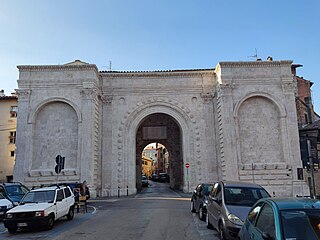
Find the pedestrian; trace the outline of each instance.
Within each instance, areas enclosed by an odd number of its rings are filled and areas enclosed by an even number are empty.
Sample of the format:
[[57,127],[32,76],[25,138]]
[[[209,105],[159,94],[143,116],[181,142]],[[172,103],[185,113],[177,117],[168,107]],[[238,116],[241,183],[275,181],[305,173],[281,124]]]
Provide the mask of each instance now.
[[90,194],[89,189],[87,185],[87,182],[85,181],[84,180],[81,186],[80,193],[81,196],[85,196],[86,198],[87,201],[90,197]]

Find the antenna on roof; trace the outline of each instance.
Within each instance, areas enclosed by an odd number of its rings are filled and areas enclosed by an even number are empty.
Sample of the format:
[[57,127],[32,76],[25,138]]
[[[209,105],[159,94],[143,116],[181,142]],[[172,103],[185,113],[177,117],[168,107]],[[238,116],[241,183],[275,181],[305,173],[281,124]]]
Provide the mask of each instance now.
[[258,58],[257,50],[255,47],[255,55],[251,56],[248,56],[248,58],[255,58],[257,62],[258,61],[261,61],[261,58]]
[[[108,71],[112,71],[112,61],[110,59],[109,62]],[[106,66],[101,66],[104,67],[108,67]]]
[[112,61],[110,59],[109,64],[109,71],[112,71]]

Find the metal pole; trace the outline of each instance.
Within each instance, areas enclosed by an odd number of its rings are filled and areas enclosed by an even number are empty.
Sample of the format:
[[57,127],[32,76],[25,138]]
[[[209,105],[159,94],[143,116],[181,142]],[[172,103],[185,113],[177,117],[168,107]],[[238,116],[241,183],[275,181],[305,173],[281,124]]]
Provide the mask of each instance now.
[[252,162],[252,180],[254,184],[254,164]]
[[189,181],[188,168],[187,169],[187,178],[188,190],[188,194],[189,192]]
[[314,177],[314,168],[313,159],[311,153],[311,143],[309,139],[307,139],[307,143],[308,151],[309,160],[311,175],[311,184],[312,190],[311,194],[313,198],[316,198],[315,184]]

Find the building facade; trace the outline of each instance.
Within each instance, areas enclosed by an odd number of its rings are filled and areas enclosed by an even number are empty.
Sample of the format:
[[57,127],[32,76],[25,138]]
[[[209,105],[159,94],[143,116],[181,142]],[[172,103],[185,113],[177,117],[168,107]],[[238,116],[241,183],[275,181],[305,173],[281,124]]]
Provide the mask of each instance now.
[[[87,180],[93,195],[104,196],[116,196],[120,188],[120,195],[135,194],[139,189],[139,176],[141,176],[141,157],[143,149],[152,142],[161,143],[169,152],[170,186],[187,191],[189,182],[191,188],[201,182],[213,182],[217,180],[238,180],[258,183],[263,186],[272,194],[278,196],[292,196],[308,190],[307,185],[298,181],[296,168],[301,167],[295,98],[296,82],[291,71],[292,61],[221,62],[213,69],[180,70],[168,71],[138,72],[98,71],[96,65],[77,61],[65,65],[19,66],[18,92],[19,96],[19,110],[17,130],[17,157],[14,172],[14,180],[22,182],[29,186],[54,182],[79,181]],[[54,171],[56,155],[65,156],[65,167],[58,176]],[[187,177],[186,163],[190,164]]]
[[141,161],[142,161],[141,166],[142,164],[141,172],[142,170],[142,175],[144,175],[149,179],[150,179],[153,171],[154,171],[155,167],[154,160],[153,162],[152,158],[146,156],[142,156]]
[[10,96],[5,96],[3,90],[0,93],[0,153],[0,182],[11,182],[13,179],[13,169],[14,169],[16,145],[15,146],[16,138],[16,130],[17,108],[18,103],[17,101],[18,97],[14,94]]

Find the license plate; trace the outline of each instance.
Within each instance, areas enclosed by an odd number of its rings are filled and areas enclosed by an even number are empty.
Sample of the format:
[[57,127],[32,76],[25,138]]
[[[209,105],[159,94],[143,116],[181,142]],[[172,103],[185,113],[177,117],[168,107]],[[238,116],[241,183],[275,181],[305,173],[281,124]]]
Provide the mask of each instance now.
[[18,223],[17,226],[20,227],[26,227],[27,225],[27,223]]

